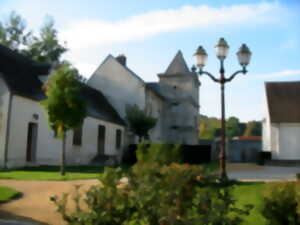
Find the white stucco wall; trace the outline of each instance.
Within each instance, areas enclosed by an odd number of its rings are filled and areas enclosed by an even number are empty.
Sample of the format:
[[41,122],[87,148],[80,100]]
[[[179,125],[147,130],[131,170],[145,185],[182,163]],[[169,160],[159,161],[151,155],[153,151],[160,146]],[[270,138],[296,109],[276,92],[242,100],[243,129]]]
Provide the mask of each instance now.
[[164,141],[163,132],[163,125],[164,121],[163,118],[163,114],[164,108],[163,110],[164,105],[164,101],[150,90],[148,89],[146,93],[146,112],[150,114],[153,117],[157,119],[157,121],[155,127],[151,130],[150,130],[149,134],[151,142],[158,143],[162,142]]
[[270,143],[272,155],[272,159],[279,159],[279,150],[280,152],[279,143],[279,139],[280,135],[279,130],[279,124],[273,123],[271,123],[270,126]]
[[269,110],[266,93],[265,91],[263,102],[264,100],[264,109],[263,107],[265,117],[262,122],[262,145],[263,151],[270,151],[273,149],[274,149],[271,143],[271,126]]
[[161,89],[166,97],[167,96],[169,102],[166,105],[165,110],[164,127],[164,131],[166,138],[167,142],[176,143],[182,143],[192,145],[198,144],[198,126],[199,104],[199,82],[195,76],[191,73],[186,73],[184,74],[179,74],[171,75],[159,74]]
[[106,60],[101,64],[88,81],[87,84],[92,87],[102,92],[107,98],[112,105],[119,113],[121,117],[125,118],[126,114],[125,108],[127,104],[131,105],[136,103],[140,108],[144,109],[145,105],[145,85],[143,81],[138,78],[120,64],[116,59],[109,55]]
[[[49,129],[45,111],[38,102],[33,101],[29,99],[18,96],[13,96],[12,103],[12,108],[8,154],[8,167],[22,167],[28,165],[26,162],[26,153],[28,129],[28,122],[35,122],[38,126],[37,147],[36,160],[36,164],[58,165],[60,164],[62,144],[61,140],[54,137],[53,131]],[[98,125],[104,125],[106,128],[105,154],[110,155],[114,155],[118,154],[120,150],[116,150],[115,145],[116,137],[115,139],[116,129],[121,129],[123,135],[124,131],[123,127],[112,123],[100,120],[95,118],[87,117],[84,122],[83,127],[82,146],[73,146],[73,131],[68,131],[67,136],[66,144],[67,160],[68,164],[84,164],[89,163],[92,158],[97,154]],[[34,120],[33,114],[37,114],[39,118]]]
[[279,126],[279,149],[278,158],[284,160],[300,160],[300,123],[281,123]]
[[7,86],[4,81],[2,77],[2,75],[0,72],[0,167],[3,167],[4,165],[4,157],[6,138],[7,124],[8,118],[8,114],[9,96],[10,94]]

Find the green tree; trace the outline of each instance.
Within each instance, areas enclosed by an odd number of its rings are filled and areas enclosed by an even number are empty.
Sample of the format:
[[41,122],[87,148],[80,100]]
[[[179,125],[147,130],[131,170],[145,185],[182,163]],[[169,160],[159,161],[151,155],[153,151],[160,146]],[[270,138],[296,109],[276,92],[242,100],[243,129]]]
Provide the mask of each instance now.
[[23,47],[27,45],[32,36],[32,32],[30,31],[26,31],[26,23],[24,19],[14,11],[13,10],[10,14],[9,18],[4,22],[0,22],[0,43],[12,49],[13,50],[19,50]]
[[68,64],[62,64],[51,74],[45,88],[47,99],[41,103],[45,109],[48,114],[48,120],[50,127],[57,135],[57,137],[62,139],[62,145],[61,168],[61,175],[65,175],[65,166],[66,136],[66,132],[71,129],[74,129],[82,125],[83,121],[86,116],[86,110],[85,103],[80,96],[80,91],[82,84],[75,78],[77,71]]
[[41,63],[47,63],[52,64],[65,63],[61,59],[61,55],[67,51],[65,44],[61,44],[58,39],[57,32],[54,26],[54,20],[48,16],[38,35],[33,35],[33,31],[27,31],[25,19],[23,19],[20,15],[13,11],[5,22],[0,22],[0,43],[14,50],[18,51],[23,54],[28,56],[34,60]]
[[208,117],[204,115],[200,115],[199,122],[199,135],[200,139],[214,139],[218,129],[220,128],[221,124],[220,120],[214,117]]
[[148,133],[151,129],[155,127],[157,120],[157,119],[149,115],[148,115],[136,105],[128,105],[126,108],[126,119],[128,122],[130,130],[136,135],[138,136],[139,140],[139,142],[141,142],[143,138],[148,140],[149,136]]
[[254,136],[261,136],[262,134],[262,127],[261,122],[255,121],[251,121],[247,123],[246,128],[244,135],[245,137]]
[[236,136],[240,136],[240,128],[239,123],[240,125],[239,119],[235,117],[231,117],[227,119],[226,125],[227,137],[231,139],[232,137]]
[[67,51],[67,48],[66,48],[62,45],[60,43],[57,36],[57,31],[54,27],[54,22],[52,18],[49,18],[44,24],[42,27],[40,31],[40,35],[38,36],[33,37],[32,41],[28,44],[28,48],[27,49],[24,53],[30,57],[34,60],[41,63],[59,63],[61,55]]

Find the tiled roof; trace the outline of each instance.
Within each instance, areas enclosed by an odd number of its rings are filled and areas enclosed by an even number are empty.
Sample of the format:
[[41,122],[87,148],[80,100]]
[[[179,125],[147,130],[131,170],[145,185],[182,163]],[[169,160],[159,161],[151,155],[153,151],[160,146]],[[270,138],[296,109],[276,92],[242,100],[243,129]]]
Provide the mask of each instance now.
[[158,82],[147,82],[146,85],[147,88],[151,89],[154,93],[160,97],[160,98],[165,99],[165,98],[162,93],[160,87],[160,86]]
[[16,94],[36,100],[40,100],[44,97],[41,88],[42,84],[40,80],[38,79],[38,75],[45,75],[49,73],[50,66],[45,64],[37,64],[28,58],[19,53],[8,48],[0,44],[0,72],[4,75],[3,77],[12,93]]
[[165,73],[166,74],[173,74],[184,73],[188,73],[190,72],[186,63],[184,59],[181,51],[179,50],[174,58],[168,67]]
[[84,85],[81,91],[81,93],[87,105],[87,114],[90,116],[98,118],[107,121],[115,123],[122,125],[125,125],[125,123],[114,108],[112,107],[106,98],[101,92],[86,85]]
[[266,89],[267,103],[269,111],[270,117],[271,122],[276,123],[300,123],[300,82],[298,81],[296,82],[266,82],[265,85]]
[[[28,58],[19,53],[8,48],[0,44],[0,72],[5,81],[9,88],[12,93],[21,96],[37,101],[42,100],[46,98],[42,89],[42,83],[37,76],[41,75],[47,75],[51,66],[43,64],[37,64]],[[84,84],[81,93],[87,104],[87,109],[88,115],[107,121],[112,122],[123,125],[124,121],[120,117],[113,107],[109,103],[102,93]]]

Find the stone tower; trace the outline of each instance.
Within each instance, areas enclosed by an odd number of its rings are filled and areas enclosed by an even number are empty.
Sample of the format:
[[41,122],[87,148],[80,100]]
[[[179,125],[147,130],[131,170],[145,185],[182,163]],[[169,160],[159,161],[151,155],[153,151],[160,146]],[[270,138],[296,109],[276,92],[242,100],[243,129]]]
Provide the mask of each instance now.
[[164,73],[158,74],[160,87],[161,91],[167,100],[164,107],[163,120],[164,121],[163,128],[164,139],[170,143],[180,143],[190,145],[194,145],[198,144],[198,126],[199,104],[199,89],[200,83],[196,73],[190,71],[184,59],[181,51],[178,52]]

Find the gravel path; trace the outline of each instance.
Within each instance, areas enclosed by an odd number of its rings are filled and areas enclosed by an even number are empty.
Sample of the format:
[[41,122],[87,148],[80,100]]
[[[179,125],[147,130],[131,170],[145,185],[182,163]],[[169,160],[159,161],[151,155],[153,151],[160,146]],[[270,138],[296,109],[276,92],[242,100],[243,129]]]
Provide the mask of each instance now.
[[[82,190],[86,189],[92,185],[96,184],[100,181],[96,180],[65,181],[26,181],[4,180],[0,180],[0,186],[7,186],[15,189],[23,193],[23,196],[19,199],[8,202],[0,205],[0,219],[10,219],[26,221],[43,222],[39,224],[63,225],[65,224],[60,215],[56,211],[55,205],[48,199],[54,195],[60,195],[65,192],[70,192],[74,191],[74,185],[82,184]],[[0,221],[0,225],[5,224],[4,221]]]
[[265,182],[274,181],[292,181],[296,180],[296,174],[300,172],[300,168],[298,167],[289,167],[267,166],[260,166],[252,164],[242,164],[236,163],[238,164],[229,164],[228,167],[228,174],[229,178],[244,181],[267,181]]

